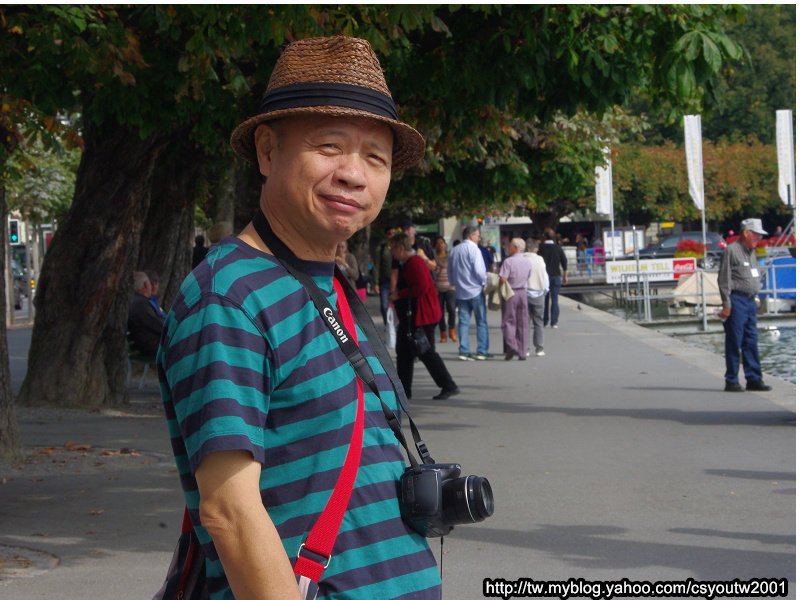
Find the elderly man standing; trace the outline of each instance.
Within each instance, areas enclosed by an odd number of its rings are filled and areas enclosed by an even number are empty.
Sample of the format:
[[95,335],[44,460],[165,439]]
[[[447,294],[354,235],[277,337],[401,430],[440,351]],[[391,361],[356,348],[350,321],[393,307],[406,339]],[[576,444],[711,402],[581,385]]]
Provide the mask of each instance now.
[[[239,236],[222,239],[184,282],[168,316],[159,361],[162,392],[172,445],[192,523],[204,550],[210,598],[294,599],[308,596],[314,577],[319,579],[318,598],[441,598],[441,585],[436,562],[425,539],[401,520],[398,482],[404,468],[403,456],[376,395],[359,380],[341,345],[355,340],[375,374],[375,386],[389,409],[397,414],[403,391],[391,364],[383,364],[360,324],[351,323],[351,298],[335,269],[336,246],[373,221],[383,206],[393,172],[415,165],[424,155],[425,141],[417,131],[400,121],[379,63],[368,41],[345,37],[298,40],[287,47],[274,68],[258,114],[236,127],[230,142],[238,155],[256,164],[262,177],[259,211]],[[311,540],[329,499],[338,497],[340,487],[350,495],[339,505],[344,512],[335,547],[330,554]],[[351,451],[355,451],[356,478],[338,486],[346,459],[350,463]]]
[[512,238],[509,244],[509,256],[504,260],[499,272],[501,285],[507,282],[515,294],[502,302],[502,330],[504,345],[505,359],[510,360],[517,356],[519,360],[525,360],[528,354],[528,322],[527,285],[531,270],[531,264],[523,255],[525,248],[525,242],[520,238]]
[[[448,261],[448,274],[451,284],[455,287],[458,316],[459,360],[485,360],[489,358],[489,338],[485,299],[483,289],[486,283],[486,268],[478,244],[480,233],[478,227],[468,226],[464,229],[462,243],[452,249]],[[469,331],[471,316],[474,312],[477,329],[477,354],[471,355],[470,350]]]
[[750,391],[770,391],[771,387],[763,382],[758,347],[757,312],[759,304],[758,293],[761,287],[760,276],[755,248],[766,233],[762,226],[761,219],[752,218],[742,221],[739,239],[728,245],[723,255],[718,276],[718,286],[723,302],[723,308],[719,315],[724,321],[726,370],[724,391],[729,392],[740,392],[744,390],[739,382],[740,354],[746,381],[746,389]]

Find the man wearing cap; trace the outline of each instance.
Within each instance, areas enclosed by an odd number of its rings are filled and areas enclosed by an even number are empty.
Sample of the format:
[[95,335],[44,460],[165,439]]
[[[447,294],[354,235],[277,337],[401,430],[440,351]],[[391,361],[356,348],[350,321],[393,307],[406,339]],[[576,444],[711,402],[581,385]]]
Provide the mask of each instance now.
[[739,239],[728,245],[723,255],[718,276],[718,286],[724,305],[719,317],[724,320],[726,369],[724,390],[728,392],[739,392],[744,391],[739,381],[740,352],[746,381],[746,389],[750,391],[768,391],[772,388],[763,382],[758,347],[757,312],[759,303],[758,294],[761,288],[759,268],[755,249],[766,232],[762,227],[761,219],[752,218],[742,221]]
[[[356,373],[304,287],[275,256],[285,244],[295,269],[310,276],[332,307],[345,316],[348,300],[335,292],[334,259],[337,244],[374,220],[383,205],[393,172],[415,165],[424,155],[425,141],[417,131],[399,120],[377,58],[366,40],[334,36],[290,43],[275,66],[258,114],[236,128],[230,141],[237,154],[256,164],[263,178],[259,212],[239,236],[222,239],[184,282],[168,318],[158,362],[168,426],[189,512],[204,553],[210,599],[251,598],[300,598],[298,565],[311,565],[321,573],[318,597],[439,599],[442,591],[437,566],[427,542],[400,519],[397,485],[405,460],[374,393],[357,383]],[[333,492],[353,439],[361,397],[363,401],[363,437],[357,474],[331,557],[315,555],[309,548],[309,535]],[[353,335],[375,374],[380,395],[392,411],[398,412],[403,389],[390,365],[383,365],[359,327]]]

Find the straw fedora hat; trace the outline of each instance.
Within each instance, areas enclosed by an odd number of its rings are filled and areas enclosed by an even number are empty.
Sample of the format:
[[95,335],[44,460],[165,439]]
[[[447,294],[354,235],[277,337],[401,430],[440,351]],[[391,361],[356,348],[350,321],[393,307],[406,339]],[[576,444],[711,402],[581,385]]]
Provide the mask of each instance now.
[[276,63],[257,114],[242,123],[232,132],[231,145],[237,154],[248,161],[256,163],[254,132],[257,125],[282,117],[307,114],[365,117],[384,123],[392,129],[394,136],[392,171],[400,170],[417,164],[425,152],[425,139],[412,127],[400,121],[378,59],[368,41],[356,38],[339,36],[305,39],[289,44]]

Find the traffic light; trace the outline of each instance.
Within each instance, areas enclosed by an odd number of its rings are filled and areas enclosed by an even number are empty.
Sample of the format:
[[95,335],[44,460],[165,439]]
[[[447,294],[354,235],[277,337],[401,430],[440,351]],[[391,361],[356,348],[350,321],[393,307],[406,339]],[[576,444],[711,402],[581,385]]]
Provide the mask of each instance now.
[[20,224],[18,219],[9,219],[9,243],[12,245],[16,245],[20,244],[20,229],[19,224]]

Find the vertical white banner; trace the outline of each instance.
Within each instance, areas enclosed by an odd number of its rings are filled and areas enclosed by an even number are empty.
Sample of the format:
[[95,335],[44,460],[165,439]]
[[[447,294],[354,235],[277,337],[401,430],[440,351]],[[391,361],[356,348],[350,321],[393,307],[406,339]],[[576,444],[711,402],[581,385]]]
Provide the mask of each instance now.
[[[779,175],[778,185],[780,198],[787,204],[791,206],[796,195],[795,184],[795,171],[792,114],[792,110],[777,110],[776,115],[776,140]],[[791,185],[791,196],[788,189]]]
[[[595,187],[596,197],[596,213],[610,215],[613,210],[612,205],[613,201],[612,192],[612,167],[610,161],[606,158],[604,167],[599,166],[595,167],[595,173],[596,183]],[[608,152],[603,152],[607,156]]]
[[698,115],[685,115],[684,120],[685,141],[689,187],[689,191],[694,203],[699,210],[704,211],[703,155],[702,150],[701,117]]

